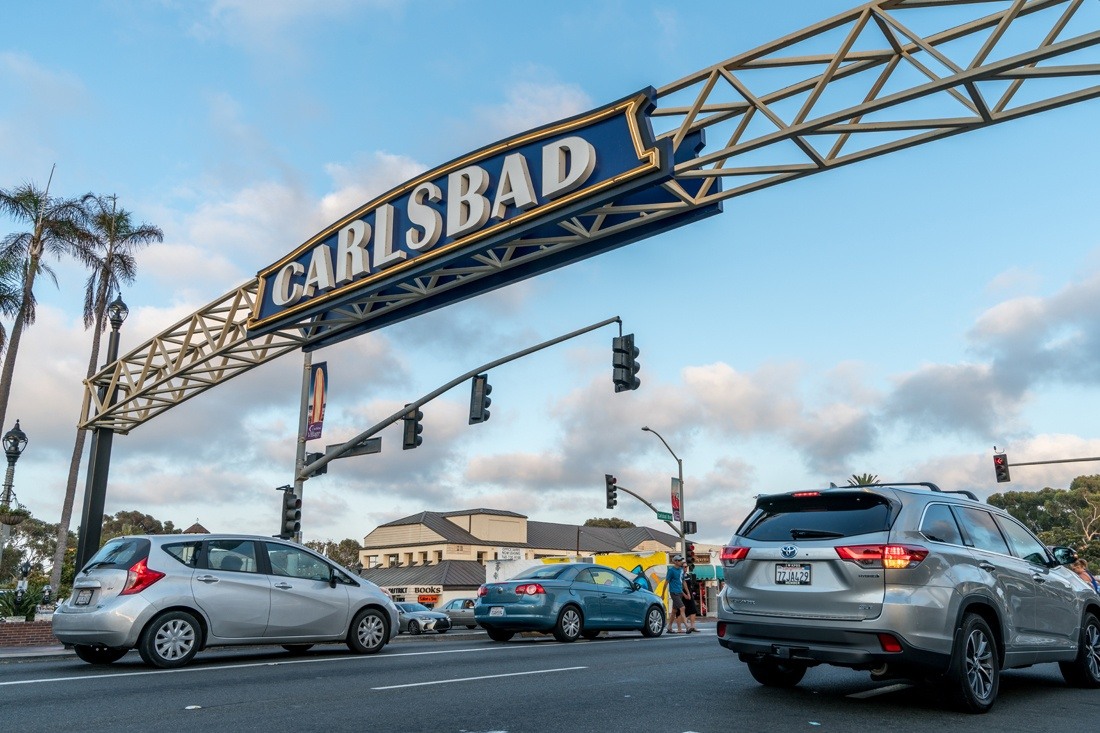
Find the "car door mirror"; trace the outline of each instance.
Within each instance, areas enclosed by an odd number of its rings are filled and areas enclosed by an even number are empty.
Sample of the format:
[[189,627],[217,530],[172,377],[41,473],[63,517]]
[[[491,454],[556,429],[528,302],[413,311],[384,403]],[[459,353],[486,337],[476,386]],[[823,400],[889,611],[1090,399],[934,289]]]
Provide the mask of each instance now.
[[1077,553],[1073,548],[1062,546],[1054,546],[1051,551],[1058,564],[1063,565],[1069,565],[1077,561],[1078,557]]

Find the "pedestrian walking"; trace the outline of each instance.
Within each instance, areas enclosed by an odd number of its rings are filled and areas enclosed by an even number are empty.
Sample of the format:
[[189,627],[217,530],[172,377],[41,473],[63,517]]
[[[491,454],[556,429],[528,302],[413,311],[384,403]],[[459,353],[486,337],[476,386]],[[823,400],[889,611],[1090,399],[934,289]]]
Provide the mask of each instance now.
[[687,565],[688,572],[685,574],[683,583],[684,589],[684,613],[686,617],[687,629],[686,633],[697,633],[696,620],[698,614],[699,584],[698,580],[694,573],[694,565]]
[[672,615],[669,625],[669,634],[687,633],[687,624],[684,612],[685,608],[684,599],[683,569],[684,557],[678,553],[671,557],[671,564],[666,573],[667,588],[672,606]]

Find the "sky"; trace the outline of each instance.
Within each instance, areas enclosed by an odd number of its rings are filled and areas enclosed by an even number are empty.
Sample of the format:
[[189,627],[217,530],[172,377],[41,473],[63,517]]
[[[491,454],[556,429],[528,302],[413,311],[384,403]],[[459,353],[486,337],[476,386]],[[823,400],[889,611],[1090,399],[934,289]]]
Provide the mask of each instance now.
[[[338,460],[304,486],[303,539],[361,539],[381,523],[421,512],[486,508],[519,512],[532,520],[575,524],[608,515],[668,531],[644,504],[621,492],[616,510],[604,507],[604,473],[668,512],[671,480],[683,461],[685,518],[698,522],[698,543],[726,543],[759,494],[823,487],[868,472],[886,481],[925,481],[978,493],[1067,487],[1075,476],[1100,472],[1094,461],[1014,467],[1010,485],[994,483],[994,445],[1014,463],[1100,457],[1100,209],[1097,199],[1099,101],[1090,101],[901,151],[729,200],[722,214],[314,352],[330,371],[324,434],[309,450],[346,441],[401,407],[477,366],[617,315],[640,349],[640,390],[613,392],[609,326],[491,370],[491,420],[468,426],[469,387],[462,384],[424,406],[423,445],[401,451],[399,425],[382,431],[382,453]],[[678,3],[653,0],[541,3],[380,0],[157,0],[76,0],[22,4],[15,22],[0,23],[0,188],[31,181],[60,195],[111,194],[138,221],[159,226],[165,239],[138,254],[138,279],[121,293],[132,312],[120,331],[125,353],[232,290],[346,213],[424,171],[512,135],[675,80],[857,5],[855,0]],[[138,510],[183,528],[197,521],[212,531],[278,532],[279,486],[292,482],[303,362],[294,352],[222,384],[115,438],[105,511]],[[85,270],[53,261],[58,283],[37,281],[38,318],[22,339],[4,431],[18,419],[30,440],[13,477],[17,499],[44,521],[58,522],[92,337],[81,323]],[[1100,29],[1100,2],[1085,6],[1086,31]],[[82,470],[73,522],[78,522],[85,480]],[[0,218],[0,237],[16,230],[16,223]]]

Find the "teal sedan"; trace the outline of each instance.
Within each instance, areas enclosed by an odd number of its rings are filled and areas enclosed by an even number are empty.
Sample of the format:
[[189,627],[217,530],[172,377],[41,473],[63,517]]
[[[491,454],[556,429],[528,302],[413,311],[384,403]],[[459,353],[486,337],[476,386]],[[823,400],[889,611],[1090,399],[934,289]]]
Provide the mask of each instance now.
[[645,637],[658,637],[664,632],[666,624],[665,608],[661,598],[613,568],[589,563],[557,563],[535,566],[506,581],[487,583],[480,587],[474,611],[475,620],[494,641],[509,641],[517,632],[530,631],[552,634],[559,642],[571,642],[581,637],[592,640],[602,631],[639,630]]

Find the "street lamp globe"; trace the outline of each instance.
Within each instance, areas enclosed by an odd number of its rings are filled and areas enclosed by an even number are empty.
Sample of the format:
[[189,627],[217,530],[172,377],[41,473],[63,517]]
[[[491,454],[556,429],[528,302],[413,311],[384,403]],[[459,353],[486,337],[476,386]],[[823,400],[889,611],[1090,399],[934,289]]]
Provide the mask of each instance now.
[[19,457],[28,443],[27,435],[21,430],[18,418],[14,427],[5,434],[2,439],[5,452],[10,463],[14,463]]
[[129,311],[120,294],[107,305],[107,315],[113,329],[118,330],[129,315]]

